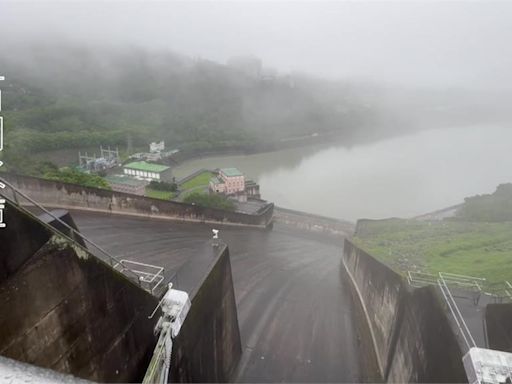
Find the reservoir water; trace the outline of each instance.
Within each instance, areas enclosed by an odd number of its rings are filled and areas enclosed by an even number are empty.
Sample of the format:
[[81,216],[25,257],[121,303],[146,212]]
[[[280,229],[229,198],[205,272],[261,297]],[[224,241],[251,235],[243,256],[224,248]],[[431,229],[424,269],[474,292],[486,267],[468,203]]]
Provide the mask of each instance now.
[[453,128],[434,129],[368,144],[346,148],[341,145],[290,149],[276,152],[244,156],[211,157],[186,162],[175,169],[175,175],[179,178],[199,168],[237,167],[247,175],[260,183],[262,196],[280,206],[343,219],[354,220],[361,218],[410,217],[463,202],[465,196],[492,192],[499,183],[512,182],[512,131],[510,126],[469,126]]

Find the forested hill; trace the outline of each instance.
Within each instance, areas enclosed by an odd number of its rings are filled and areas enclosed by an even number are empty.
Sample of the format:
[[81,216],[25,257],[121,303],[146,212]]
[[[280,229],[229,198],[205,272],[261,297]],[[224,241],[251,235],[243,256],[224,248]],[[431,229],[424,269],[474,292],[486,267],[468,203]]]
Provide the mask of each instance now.
[[506,184],[500,184],[494,193],[488,194],[478,195],[466,198],[464,203],[457,212],[456,219],[469,221],[490,222],[512,222],[512,186],[511,182]]
[[225,65],[201,59],[184,57],[174,53],[149,51],[138,48],[93,48],[83,45],[43,43],[32,44],[24,42],[4,49],[0,44],[0,73],[7,78],[1,85],[7,149],[2,155],[22,157],[35,152],[66,148],[81,148],[99,145],[119,145],[122,149],[129,141],[135,146],[146,146],[148,142],[163,139],[171,146],[194,152],[228,149],[257,150],[276,148],[304,137],[335,137],[341,144],[350,145],[356,142],[383,138],[415,129],[460,124],[472,124],[491,119],[512,119],[504,95],[475,94],[464,90],[423,90],[378,86],[370,83],[326,80],[300,74],[281,74],[262,65],[254,58],[246,58]]
[[378,136],[381,130],[399,127],[396,116],[357,96],[353,86],[339,82],[330,82],[300,75],[281,75],[263,68],[257,75],[231,65],[223,65],[209,61],[184,57],[172,53],[150,52],[140,49],[92,49],[67,45],[38,45],[9,50],[9,55],[0,56],[0,73],[6,76],[2,97],[7,136],[5,140],[11,153],[15,150],[17,154],[64,148],[83,147],[100,144],[112,144],[125,145],[128,139],[135,145],[146,145],[149,141],[163,139],[171,145],[186,149],[195,149],[261,147],[308,135],[320,136],[326,133],[335,133],[349,144],[355,137]]

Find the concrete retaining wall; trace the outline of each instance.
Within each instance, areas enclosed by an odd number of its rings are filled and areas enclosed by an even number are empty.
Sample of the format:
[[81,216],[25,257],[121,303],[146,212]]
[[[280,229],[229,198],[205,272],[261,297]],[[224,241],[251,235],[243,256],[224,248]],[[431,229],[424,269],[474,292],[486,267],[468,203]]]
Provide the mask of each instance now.
[[228,225],[248,226],[265,228],[272,223],[274,205],[269,203],[267,207],[256,214],[252,215],[238,212],[232,212],[175,202],[149,198],[118,192],[41,179],[32,177],[9,174],[3,174],[2,177],[15,186],[22,192],[41,204],[57,208],[89,210],[94,211],[183,221],[212,223]]
[[485,320],[488,344],[489,344],[489,348],[504,351],[512,352],[512,303],[507,303],[505,304],[490,304],[486,306]]
[[348,236],[352,234],[354,230],[354,224],[350,222],[322,216],[283,208],[281,207],[275,207],[274,212],[274,222],[287,225],[302,230],[315,233],[319,233],[337,236]]
[[242,351],[231,270],[230,259],[228,250],[225,246],[223,251],[198,289],[193,295],[191,309],[173,346],[172,375],[171,382],[228,382],[240,358]]
[[0,261],[4,277],[0,282],[0,354],[13,359],[99,382],[132,382],[141,380],[144,374],[156,341],[153,335],[154,320],[148,320],[148,316],[159,301],[128,279],[65,238],[59,235],[49,226],[36,221],[26,213],[7,203],[5,211],[8,226],[0,231],[0,242],[3,246]]
[[381,378],[388,382],[464,382],[466,378],[462,363],[462,352],[434,286],[415,290],[411,290],[402,277],[345,239],[343,259],[344,269],[349,279],[356,304],[356,323],[365,323],[359,327],[364,331],[359,333],[364,351],[369,354],[368,360],[375,358]]

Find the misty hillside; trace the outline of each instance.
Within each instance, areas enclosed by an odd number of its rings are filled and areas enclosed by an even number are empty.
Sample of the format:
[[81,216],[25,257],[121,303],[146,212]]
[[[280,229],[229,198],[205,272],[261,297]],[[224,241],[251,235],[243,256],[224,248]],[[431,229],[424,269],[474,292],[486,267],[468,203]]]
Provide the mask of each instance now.
[[194,59],[167,52],[151,52],[137,48],[90,48],[84,45],[52,45],[39,43],[9,47],[9,55],[0,56],[0,72],[7,77],[2,90],[8,152],[17,155],[64,148],[81,148],[100,144],[125,146],[129,142],[135,147],[145,146],[148,142],[163,139],[171,146],[193,153],[237,148],[246,152],[278,148],[307,141],[307,137],[336,141],[346,145],[394,135],[420,128],[430,128],[436,124],[476,123],[482,118],[487,119],[501,116],[491,108],[496,102],[486,95],[475,98],[473,94],[461,91],[428,91],[408,90],[354,82],[328,81],[301,74],[279,74],[274,70],[264,67],[256,58],[243,58],[225,65],[201,59]]
[[3,101],[8,145],[18,152],[33,152],[100,144],[126,144],[128,135],[135,146],[145,145],[152,140],[164,139],[169,145],[192,149],[267,147],[306,136],[320,136],[327,133],[337,135],[344,141],[349,142],[357,137],[376,135],[385,127],[398,127],[396,116],[360,99],[348,84],[324,81],[301,75],[279,75],[264,68],[253,74],[241,66],[223,65],[208,61],[188,58],[169,53],[149,53],[138,48],[111,50],[95,48],[39,45],[27,49],[18,49],[0,58],[0,72],[5,74]]
[[495,192],[491,194],[478,195],[465,198],[465,202],[459,209],[455,218],[469,221],[492,222],[508,222],[512,221],[512,186],[511,182],[506,184],[501,184],[497,187]]

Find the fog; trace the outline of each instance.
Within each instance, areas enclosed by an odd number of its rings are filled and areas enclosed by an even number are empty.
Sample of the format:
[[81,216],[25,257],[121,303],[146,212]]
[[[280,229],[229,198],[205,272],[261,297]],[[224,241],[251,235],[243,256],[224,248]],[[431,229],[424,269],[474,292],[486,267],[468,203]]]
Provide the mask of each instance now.
[[[461,202],[466,195],[493,190],[494,184],[509,181],[497,163],[510,165],[505,135],[512,122],[512,2],[371,1],[194,1],[180,2],[114,1],[20,2],[0,0],[0,73],[8,78],[3,96],[7,147],[1,157],[10,171],[42,176],[41,159],[57,159],[58,166],[69,165],[59,150],[74,158],[77,150],[105,145],[119,146],[129,153],[145,150],[149,142],[161,140],[190,157],[244,153],[273,153],[224,159],[219,166],[237,165],[261,183],[263,197],[285,206],[348,219],[362,217],[411,216]],[[185,164],[178,173],[212,165],[208,161]]]
[[[495,89],[509,88],[512,82],[511,68],[512,64],[512,3],[503,1],[460,1],[456,2],[426,1],[365,2],[323,1],[185,1],[154,2],[142,1],[64,1],[54,2],[40,1],[12,2],[1,0],[0,5],[0,40],[4,46],[9,41],[27,42],[31,39],[79,41],[91,45],[132,45],[158,49],[169,49],[186,55],[224,62],[230,57],[240,55],[254,55],[262,59],[264,64],[284,72],[297,71],[333,78],[356,78],[395,84],[440,87],[490,88]],[[0,54],[9,54],[7,47]]]

